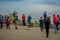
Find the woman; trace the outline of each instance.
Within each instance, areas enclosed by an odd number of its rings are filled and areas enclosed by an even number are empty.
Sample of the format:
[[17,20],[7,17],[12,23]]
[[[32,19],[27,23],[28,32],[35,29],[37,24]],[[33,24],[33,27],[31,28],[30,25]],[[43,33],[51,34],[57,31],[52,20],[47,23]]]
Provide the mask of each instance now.
[[50,21],[48,16],[46,19],[45,25],[46,33],[46,37],[48,37],[49,33]]
[[58,21],[57,17],[54,13],[53,15],[53,19],[54,27],[54,31],[56,34],[57,26],[58,25],[56,25]]

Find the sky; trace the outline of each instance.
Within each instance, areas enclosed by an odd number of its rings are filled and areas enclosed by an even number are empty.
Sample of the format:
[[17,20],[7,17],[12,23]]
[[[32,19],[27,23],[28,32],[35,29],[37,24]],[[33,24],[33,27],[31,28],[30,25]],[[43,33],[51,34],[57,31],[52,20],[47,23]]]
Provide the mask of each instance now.
[[[60,0],[0,0],[0,13],[4,14],[13,13],[14,10],[18,12],[20,17],[21,17],[21,16],[23,13],[28,16],[29,14],[33,16],[31,17],[33,17],[35,18],[32,18],[37,20],[38,17],[43,15],[44,11],[48,11],[47,12],[48,15],[52,15],[53,13],[60,14]],[[36,16],[37,17],[35,17],[35,16]]]

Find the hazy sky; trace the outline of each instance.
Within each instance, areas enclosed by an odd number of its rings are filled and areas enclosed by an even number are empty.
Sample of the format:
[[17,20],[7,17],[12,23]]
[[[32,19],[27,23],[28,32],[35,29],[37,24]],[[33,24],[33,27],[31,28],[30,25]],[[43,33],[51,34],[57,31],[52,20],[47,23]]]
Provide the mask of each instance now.
[[38,11],[36,12],[45,10],[52,11],[60,11],[60,0],[0,0],[0,12],[4,12],[4,10],[7,11],[7,10],[10,11],[16,10],[19,11],[20,9],[21,13],[23,11],[28,11],[26,10],[31,11],[36,11],[34,12]]
[[[24,10],[22,9],[26,10],[27,7],[27,9],[31,8],[31,10],[35,9],[35,10],[39,11],[37,10],[52,10],[53,7],[53,10],[58,9],[60,9],[60,0],[0,0],[0,9],[1,7],[0,11],[2,8],[8,9],[6,8],[13,8],[9,10],[11,10],[16,8],[18,10],[22,10],[20,9]],[[41,9],[41,8],[42,8],[43,9]]]
[[[19,16],[23,14],[21,13],[24,13],[28,15],[31,14],[32,16],[37,16],[38,17],[44,13],[44,11],[47,11],[48,15],[50,15],[54,13],[59,14],[60,14],[60,0],[0,0],[0,13],[7,14],[11,12],[12,13],[15,9],[20,15]],[[36,18],[37,17],[35,17],[35,18]]]

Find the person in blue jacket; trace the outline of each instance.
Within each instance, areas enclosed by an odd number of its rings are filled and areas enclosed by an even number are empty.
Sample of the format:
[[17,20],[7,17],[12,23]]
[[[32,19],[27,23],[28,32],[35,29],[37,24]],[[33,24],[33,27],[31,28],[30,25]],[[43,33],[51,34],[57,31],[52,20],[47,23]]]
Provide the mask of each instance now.
[[44,18],[40,17],[39,21],[39,25],[42,32],[43,30],[43,19]]
[[31,20],[32,18],[30,14],[27,18],[28,20],[28,26],[30,29],[31,25]]
[[48,12],[44,11],[43,18],[44,16],[44,25],[47,17],[47,14],[46,13]]
[[0,15],[0,29],[2,29],[2,15]]

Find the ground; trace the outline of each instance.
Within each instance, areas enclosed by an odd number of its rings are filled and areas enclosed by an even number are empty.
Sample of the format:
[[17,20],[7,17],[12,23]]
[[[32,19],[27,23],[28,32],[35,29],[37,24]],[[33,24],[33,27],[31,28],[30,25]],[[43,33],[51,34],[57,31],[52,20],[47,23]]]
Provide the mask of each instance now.
[[45,28],[44,31],[40,31],[40,28],[38,27],[31,27],[28,31],[28,27],[26,26],[18,26],[18,29],[17,30],[13,28],[15,27],[12,25],[11,24],[11,29],[6,29],[5,27],[2,29],[0,29],[0,40],[60,40],[60,31],[56,31],[58,32],[55,34],[53,29],[50,29],[49,36],[50,37],[46,38],[45,32]]

